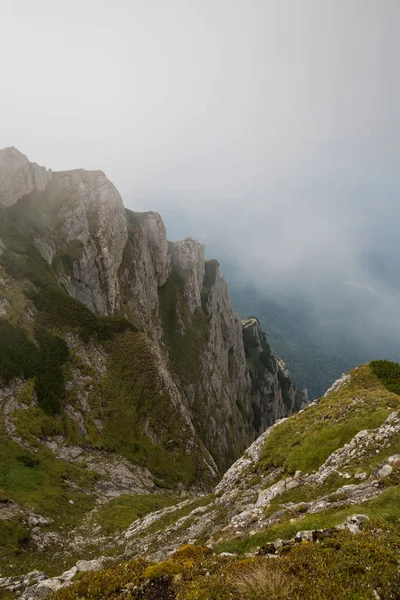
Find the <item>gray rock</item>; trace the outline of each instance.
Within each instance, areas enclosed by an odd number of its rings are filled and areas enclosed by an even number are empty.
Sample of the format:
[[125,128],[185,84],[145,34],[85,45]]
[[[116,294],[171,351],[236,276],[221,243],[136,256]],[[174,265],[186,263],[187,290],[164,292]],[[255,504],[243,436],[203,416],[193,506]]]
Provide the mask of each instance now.
[[121,299],[121,303],[128,313],[133,313],[145,331],[151,334],[157,340],[161,335],[161,325],[155,316],[159,314],[159,287],[164,285],[170,275],[171,267],[171,257],[164,224],[159,214],[154,212],[138,213],[129,212],[127,220],[128,230],[128,239],[126,251],[126,259],[120,271],[121,288],[125,290]]
[[81,560],[76,563],[76,568],[77,572],[88,571],[96,571],[101,569],[105,560],[106,560],[105,557],[101,557],[96,559],[90,560]]
[[0,205],[5,206],[10,206],[16,203],[19,199],[35,190],[40,192],[45,190],[51,178],[51,171],[34,163],[29,162],[26,156],[13,147],[11,147],[0,150]]
[[379,479],[387,476],[391,474],[393,470],[393,466],[390,464],[386,464],[379,468],[378,469],[374,475]]
[[343,386],[350,382],[351,378],[351,374],[342,374],[342,376],[335,381],[332,385],[326,392],[324,395],[324,397],[328,396],[331,392],[336,392],[340,390]]
[[367,515],[359,514],[350,515],[342,525],[338,526],[338,529],[347,529],[353,533],[358,533],[369,520],[369,518]]
[[314,532],[311,530],[303,530],[305,531],[300,531],[296,533],[295,540],[297,542],[310,542],[314,541]]
[[201,298],[204,278],[205,274],[204,253],[204,245],[190,238],[173,243],[171,260],[172,266],[182,278],[183,282],[183,294],[189,310],[193,313],[197,307],[201,306]]
[[30,527],[42,527],[50,525],[53,521],[53,519],[32,513],[28,514],[27,523]]
[[71,244],[75,244],[76,248],[71,271],[66,270],[62,265],[58,268],[60,278],[70,294],[80,300],[95,312],[102,315],[113,314],[119,306],[119,283],[118,274],[128,236],[125,212],[121,197],[113,185],[101,171],[73,170],[75,171],[55,172],[43,196],[42,202],[51,204],[55,198],[65,198],[64,202],[55,207],[51,225],[45,234],[35,240],[36,246],[48,262],[52,262],[56,256]]
[[6,298],[1,298],[0,296],[0,316],[3,316],[7,314],[7,310],[9,306],[10,303],[9,302]]

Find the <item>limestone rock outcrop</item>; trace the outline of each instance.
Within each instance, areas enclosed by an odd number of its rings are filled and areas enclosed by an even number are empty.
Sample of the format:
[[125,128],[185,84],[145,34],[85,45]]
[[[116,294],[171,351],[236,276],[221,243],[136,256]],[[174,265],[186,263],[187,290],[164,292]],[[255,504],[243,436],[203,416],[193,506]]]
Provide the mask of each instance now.
[[156,318],[159,312],[159,296],[158,289],[165,284],[170,274],[171,269],[170,246],[167,240],[166,229],[160,215],[154,212],[134,212],[127,210],[128,240],[125,247],[120,273],[122,308],[128,317],[133,317],[144,330],[149,333],[155,333],[156,339],[162,335]]
[[307,393],[297,390],[284,362],[276,358],[272,352],[265,335],[261,329],[258,319],[254,317],[243,320],[243,339],[246,356],[252,365],[250,372],[252,387],[253,402],[258,409],[257,418],[261,421],[258,425],[261,431],[279,419],[290,415],[307,405]]
[[16,203],[19,199],[35,190],[41,192],[45,190],[51,178],[51,171],[34,163],[29,162],[28,158],[20,152],[15,147],[11,147],[0,150],[0,206],[10,206]]
[[185,239],[172,244],[172,254],[171,258],[172,266],[178,274],[182,277],[183,285],[183,296],[189,309],[193,313],[201,304],[201,295],[205,273],[204,258],[204,246],[198,242],[190,238]]
[[[52,217],[42,235],[35,238],[36,246],[49,263],[56,261],[56,267],[61,280],[71,295],[80,300],[96,313],[102,315],[113,314],[119,307],[119,286],[118,273],[128,236],[125,212],[121,198],[117,190],[101,171],[74,170],[67,172],[55,172],[45,192],[40,198],[36,192],[32,196],[32,202],[40,203],[44,210],[51,210]],[[29,197],[24,200],[29,201]]]
[[[245,540],[253,555],[278,554],[282,546],[292,545],[304,541],[314,541],[333,531],[332,526],[325,530],[320,529],[306,530],[303,524],[311,519],[329,524],[333,514],[338,514],[337,529],[346,529],[356,534],[368,521],[368,516],[357,514],[366,511],[376,517],[378,507],[390,514],[391,498],[397,498],[400,469],[400,456],[397,452],[400,429],[399,399],[396,394],[388,392],[372,375],[367,364],[346,375],[346,384],[352,387],[352,398],[348,400],[345,389],[337,383],[327,395],[288,418],[280,419],[267,429],[226,472],[214,490],[215,494],[205,497],[201,505],[193,503],[191,512],[185,503],[148,515],[143,519],[137,519],[123,535],[127,541],[126,556],[133,556],[143,553],[143,547],[147,555],[156,560],[163,560],[182,544],[205,540],[210,548],[229,540],[233,544]],[[382,412],[375,427],[357,430],[353,436],[347,430],[347,437],[332,436],[330,449],[326,447],[321,455],[321,442],[326,434],[327,427],[337,432],[345,430],[350,419],[356,415],[359,429],[363,426],[364,418],[368,421],[371,408],[377,411],[377,391]],[[305,436],[302,442],[306,448],[308,436],[315,438],[315,455],[310,454],[313,470],[302,471],[284,460],[298,447],[303,431]],[[268,533],[270,527],[276,536],[262,547],[257,546],[256,534]],[[279,526],[284,532],[290,522],[294,532],[291,541],[278,538]],[[163,525],[166,512],[176,511],[177,519],[166,529]],[[276,451],[275,460],[269,460],[268,451]],[[300,451],[296,459],[300,465],[305,454]],[[300,438],[294,443],[293,438],[296,434]],[[393,410],[385,419],[384,413]]]

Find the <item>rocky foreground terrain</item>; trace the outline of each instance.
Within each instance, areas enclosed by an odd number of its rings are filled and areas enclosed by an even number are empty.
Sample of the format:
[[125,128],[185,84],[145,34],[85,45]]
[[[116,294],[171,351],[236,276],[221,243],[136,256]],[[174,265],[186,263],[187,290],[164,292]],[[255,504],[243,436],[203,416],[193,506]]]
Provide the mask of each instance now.
[[114,557],[108,552],[90,562],[78,562],[52,579],[37,571],[25,577],[7,578],[2,585],[17,592],[25,600],[54,593],[54,599],[103,598],[213,599],[244,598],[363,598],[380,599],[400,598],[400,397],[399,393],[400,366],[382,360],[357,368],[337,381],[325,396],[293,416],[279,421],[265,431],[227,472],[211,494],[203,495],[154,511],[134,520],[127,528],[115,528],[113,541]]

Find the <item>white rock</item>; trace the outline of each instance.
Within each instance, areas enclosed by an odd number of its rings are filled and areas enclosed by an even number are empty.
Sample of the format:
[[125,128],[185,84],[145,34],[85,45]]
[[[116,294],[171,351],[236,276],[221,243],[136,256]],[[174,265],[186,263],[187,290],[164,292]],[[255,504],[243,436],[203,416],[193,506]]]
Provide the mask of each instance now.
[[323,397],[325,397],[331,392],[336,392],[339,390],[351,380],[351,375],[349,374],[343,374],[340,378],[336,380],[333,384],[326,392]]
[[78,571],[76,566],[68,570],[62,573],[62,574],[60,577],[64,582],[72,579]]
[[369,521],[369,516],[362,514],[356,514],[349,516],[343,524],[338,526],[338,529],[347,529],[353,533],[358,533],[365,523]]
[[91,560],[85,561],[87,560],[81,560],[76,563],[76,568],[77,572],[88,571],[96,571],[101,569],[105,560],[106,560],[105,557],[99,557],[99,558]]
[[387,464],[383,466],[377,471],[376,476],[378,478],[382,478],[387,476],[391,474],[393,470],[393,466],[389,465],[391,464]]
[[307,542],[312,542],[313,540],[313,531],[311,530],[303,530],[305,531],[300,531],[295,535],[295,539],[296,541]]

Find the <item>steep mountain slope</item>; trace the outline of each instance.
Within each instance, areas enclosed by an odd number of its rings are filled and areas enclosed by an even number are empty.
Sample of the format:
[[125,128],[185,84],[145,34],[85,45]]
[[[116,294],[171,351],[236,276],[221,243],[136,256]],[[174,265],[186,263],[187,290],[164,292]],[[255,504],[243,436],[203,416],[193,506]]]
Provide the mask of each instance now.
[[[397,599],[400,585],[400,365],[382,360],[358,368],[338,380],[322,398],[298,413],[273,425],[254,442],[242,457],[227,472],[212,494],[165,508],[134,521],[115,541],[125,558],[138,557],[133,562],[98,574],[89,574],[70,587],[71,580],[81,567],[73,569],[57,579],[46,580],[30,589],[23,598],[35,597],[38,591],[67,587],[53,595],[56,600],[69,600],[86,597],[96,599],[111,598],[205,600],[284,598],[289,599]],[[163,561],[152,565],[149,560]],[[88,567],[99,568],[99,562]]]
[[[147,497],[139,513],[176,502],[176,495],[207,490],[268,424],[300,408],[306,398],[296,390],[284,366],[274,358],[255,318],[243,324],[233,311],[226,282],[221,278],[217,261],[204,261],[204,246],[191,239],[169,244],[160,215],[125,211],[119,193],[101,171],[52,172],[32,163],[13,147],[0,151],[0,499],[1,554],[0,569],[8,574],[43,564],[55,569],[83,553],[95,553],[104,533],[93,534],[92,512],[123,495],[136,494]],[[138,503],[128,498],[126,514],[136,514]]]
[[[294,216],[282,210],[277,217],[282,229],[275,247],[272,241],[278,232],[276,220],[266,218],[267,204],[258,213],[254,201],[251,210],[243,203],[229,210],[222,206],[211,214],[197,206],[194,210],[169,206],[163,215],[171,239],[178,239],[183,233],[207,242],[207,256],[218,256],[222,273],[229,283],[232,302],[235,310],[243,319],[252,313],[257,316],[275,355],[283,358],[298,386],[307,389],[311,399],[321,396],[333,381],[349,370],[379,357],[398,362],[400,358],[400,333],[397,316],[399,281],[397,267],[399,243],[394,225],[396,208],[362,221],[362,227],[373,224],[372,230],[365,233],[364,243],[357,246],[357,266],[350,260],[340,259],[337,270],[331,271],[328,265],[336,264],[329,252],[323,259],[318,253],[303,260],[300,255],[310,246],[304,241],[299,247],[286,243],[287,223]],[[351,229],[347,241],[353,244],[355,238]],[[334,243],[333,252],[343,245]]]
[[[196,510],[186,516],[186,528],[182,528],[182,522],[160,530],[143,541],[138,534],[145,531],[150,518],[134,523],[127,533],[129,552],[139,552],[146,546],[148,555],[158,556],[161,547],[165,553],[188,541],[200,540],[221,550],[247,551],[279,537],[292,537],[300,530],[337,525],[356,510],[371,516],[383,516],[395,521],[399,519],[400,419],[400,399],[398,386],[399,366],[379,360],[371,366],[362,366],[337,381],[325,396],[290,418],[282,420],[266,430],[227,472],[215,489],[215,497],[210,497],[203,511]],[[385,369],[389,374],[389,384],[396,392],[388,390]],[[383,374],[384,384],[375,373]],[[156,527],[152,518],[152,531]]]

